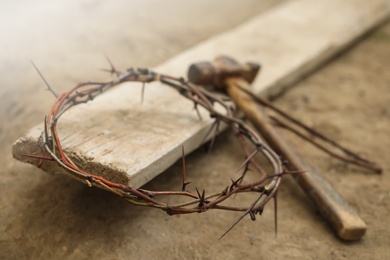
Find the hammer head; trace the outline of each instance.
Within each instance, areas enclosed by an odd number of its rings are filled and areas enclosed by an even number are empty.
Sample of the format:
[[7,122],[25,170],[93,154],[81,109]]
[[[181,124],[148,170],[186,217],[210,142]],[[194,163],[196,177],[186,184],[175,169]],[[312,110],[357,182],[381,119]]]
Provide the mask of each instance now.
[[250,63],[240,64],[233,59],[229,57],[225,56],[220,56],[215,59],[214,62],[200,62],[192,64],[189,69],[188,74],[188,80],[193,83],[198,85],[219,87],[223,87],[225,79],[228,77],[241,77],[249,83],[253,82],[257,74],[260,69],[260,65],[256,63]]

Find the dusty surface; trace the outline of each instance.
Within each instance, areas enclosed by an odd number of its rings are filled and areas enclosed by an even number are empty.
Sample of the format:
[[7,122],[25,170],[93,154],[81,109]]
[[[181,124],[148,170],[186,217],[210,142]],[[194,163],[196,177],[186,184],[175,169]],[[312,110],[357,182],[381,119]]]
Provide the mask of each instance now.
[[[303,155],[321,170],[327,178],[353,206],[367,223],[368,231],[363,240],[346,244],[335,237],[321,217],[317,215],[298,187],[287,176],[279,193],[279,227],[278,238],[274,239],[272,204],[255,223],[246,218],[223,241],[217,239],[239,215],[218,211],[188,216],[170,217],[157,210],[133,207],[109,193],[80,184],[62,176],[49,175],[32,166],[11,159],[11,143],[25,131],[40,121],[53,101],[49,93],[42,91],[42,84],[28,63],[30,57],[41,67],[48,79],[60,91],[81,80],[102,77],[95,69],[106,65],[101,53],[106,51],[121,68],[135,64],[151,67],[200,40],[240,22],[261,11],[265,7],[248,0],[247,7],[237,6],[231,1],[224,10],[219,10],[217,4],[208,7],[205,0],[190,6],[177,7],[178,0],[164,5],[149,0],[137,8],[143,12],[136,12],[129,7],[116,10],[97,1],[85,1],[83,5],[71,4],[62,8],[69,11],[62,15],[56,15],[55,7],[48,5],[48,12],[26,8],[26,21],[33,30],[13,28],[13,35],[1,40],[6,48],[2,48],[0,103],[1,180],[0,185],[0,259],[42,258],[91,258],[116,259],[120,258],[219,259],[253,258],[266,259],[284,258],[297,259],[385,259],[390,253],[390,227],[386,222],[390,207],[389,148],[390,111],[388,105],[390,98],[390,24],[386,25],[370,35],[352,49],[303,82],[275,102],[282,107],[337,140],[378,161],[384,168],[383,175],[376,175],[334,160],[297,140],[291,138]],[[219,138],[216,147],[209,155],[200,150],[190,155],[187,160],[189,179],[202,189],[228,182],[224,175],[241,163],[242,158],[234,138],[228,132]],[[155,189],[172,189],[180,185],[181,164],[177,164],[146,186]],[[192,21],[202,13],[207,12],[200,26]],[[226,19],[223,15],[237,9],[237,14]],[[118,22],[110,28],[106,21]],[[11,31],[2,24],[1,30]],[[46,38],[41,35],[51,29]],[[15,6],[4,10],[16,11]],[[49,20],[36,19],[43,16]],[[101,26],[93,27],[99,21]],[[80,23],[71,22],[80,19]],[[108,14],[115,18],[110,20]]]

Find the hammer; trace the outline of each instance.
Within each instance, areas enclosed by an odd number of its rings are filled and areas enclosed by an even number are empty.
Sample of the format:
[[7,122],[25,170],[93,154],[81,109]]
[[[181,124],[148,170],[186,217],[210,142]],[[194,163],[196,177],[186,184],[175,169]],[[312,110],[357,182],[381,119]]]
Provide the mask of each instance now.
[[340,238],[351,241],[360,239],[366,233],[366,224],[341,196],[335,191],[331,184],[322,177],[319,172],[298,156],[276,131],[259,105],[254,101],[253,95],[247,94],[251,92],[249,84],[253,82],[260,69],[260,65],[255,63],[240,64],[230,57],[222,56],[215,59],[213,63],[209,62],[200,62],[191,65],[188,72],[188,77],[189,81],[195,84],[205,86],[211,86],[226,92],[237,106],[266,140],[273,150],[289,162],[287,166],[290,170],[303,170],[304,172],[294,175],[294,177],[298,184]]

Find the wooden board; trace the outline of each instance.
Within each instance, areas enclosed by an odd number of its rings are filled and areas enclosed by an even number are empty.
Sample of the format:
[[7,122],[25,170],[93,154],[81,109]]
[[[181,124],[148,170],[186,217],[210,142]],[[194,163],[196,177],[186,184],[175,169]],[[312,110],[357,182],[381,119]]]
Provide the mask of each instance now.
[[[166,169],[181,157],[181,146],[184,145],[186,152],[192,151],[201,145],[210,126],[210,121],[206,119],[199,121],[193,109],[192,104],[179,96],[176,92],[158,84],[147,86],[145,102],[140,104],[140,85],[130,83],[121,85],[90,103],[76,107],[64,115],[59,122],[60,135],[67,152],[81,167],[112,180],[135,187],[141,186]],[[390,3],[384,0],[373,0],[369,2],[360,0],[333,0],[323,1],[298,0],[287,2],[265,13],[230,31],[203,42],[168,61],[155,69],[156,71],[177,76],[185,76],[189,64],[201,60],[210,60],[221,54],[227,54],[243,62],[253,61],[262,63],[264,69],[254,84],[255,91],[264,95],[275,95],[301,78],[343,50],[359,37],[386,19],[390,13]],[[35,164],[36,160],[23,156],[23,154],[41,154],[36,143],[42,128],[41,123],[15,142],[13,149],[13,156],[22,161]],[[44,162],[42,169],[54,173],[67,173],[53,162]]]

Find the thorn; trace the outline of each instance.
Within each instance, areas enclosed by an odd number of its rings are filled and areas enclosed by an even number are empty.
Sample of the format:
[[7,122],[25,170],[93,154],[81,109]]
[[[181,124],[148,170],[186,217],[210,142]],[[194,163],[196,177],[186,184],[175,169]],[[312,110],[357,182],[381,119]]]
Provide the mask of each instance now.
[[255,221],[256,219],[255,213],[251,211],[249,211],[249,214],[252,221]]
[[36,159],[38,160],[38,162],[36,166],[39,168],[41,168],[43,164],[44,161],[53,161],[55,160],[51,157],[49,157],[42,155],[36,155],[26,154],[22,154],[22,156],[23,156]]
[[242,174],[241,176],[241,180],[237,183],[240,184],[243,182],[244,178],[246,175],[248,171],[250,171],[249,165],[250,165],[249,161],[248,163],[246,163]]
[[145,82],[142,82],[141,97],[141,104],[143,104],[144,100],[145,86]]
[[277,223],[278,225],[277,220],[277,194],[276,192],[274,198],[273,196],[274,200],[274,213],[275,217],[274,222],[274,226],[275,238],[277,238],[277,234],[278,228]]
[[46,85],[49,91],[57,98],[58,98],[58,95],[54,90],[48,83],[40,71],[33,62],[34,61],[30,60],[31,64],[32,64],[39,75]]
[[239,177],[235,182],[233,179],[231,179],[232,183],[229,189],[229,191],[231,191],[235,188],[238,187],[240,181],[242,180],[243,176]]
[[192,182],[187,182],[186,179],[186,164],[185,157],[184,146],[182,146],[182,165],[183,169],[182,167],[183,180],[182,187],[182,191],[185,191],[186,186]]
[[232,225],[230,227],[225,233],[223,233],[219,239],[220,240],[225,236],[239,223],[248,213],[246,212],[242,215],[241,215],[239,219]]
[[110,72],[112,76],[113,73],[114,74],[118,77],[120,76],[120,72],[116,69],[112,62],[106,54],[103,56],[105,56],[110,66],[110,70],[104,70]]
[[85,184],[86,183],[88,187],[92,187],[92,185],[90,181],[89,180],[85,180]]
[[192,183],[193,182],[183,182],[182,191],[185,191],[186,186]]
[[243,167],[245,172],[246,167],[247,168],[249,168],[250,160],[260,151],[256,149],[253,153],[252,151],[252,155],[251,153],[246,159],[239,167],[236,172],[236,173],[242,169]]
[[196,111],[197,115],[199,119],[199,120],[203,120],[202,116],[201,115],[199,110],[198,105],[195,101],[194,103],[194,108]]
[[206,136],[211,133],[211,131],[215,130],[214,131],[213,136],[210,141],[208,149],[208,152],[212,152],[211,151],[214,146],[217,135],[219,131],[220,120],[217,117],[214,122],[211,128],[207,134]]
[[31,158],[43,160],[53,161],[55,160],[51,157],[49,157],[41,155],[24,154],[23,154],[21,155],[27,157]]
[[113,74],[112,69],[109,69],[102,68],[98,69],[98,70],[110,73],[111,74]]
[[[249,215],[252,211],[254,207],[262,197],[264,194],[265,193],[261,193],[259,196],[251,205],[238,219],[234,224],[230,226],[230,228],[218,239],[220,240],[232,230],[248,213]],[[252,217],[251,215],[251,218],[253,221]]]
[[198,204],[197,208],[201,209],[202,207],[205,211],[206,208],[205,207],[206,200],[205,199],[205,190],[202,191],[202,194],[200,194],[198,189],[196,187],[196,189],[198,196],[199,200],[199,204]]
[[198,188],[195,188],[199,199],[201,198],[201,196],[199,192]]
[[44,144],[46,145],[50,145],[51,147],[52,143],[49,141],[49,137],[47,129],[47,116],[45,116],[44,121],[44,131],[43,133],[45,137]]
[[228,193],[229,187],[227,187],[221,192],[221,196],[224,196]]

